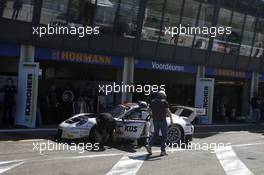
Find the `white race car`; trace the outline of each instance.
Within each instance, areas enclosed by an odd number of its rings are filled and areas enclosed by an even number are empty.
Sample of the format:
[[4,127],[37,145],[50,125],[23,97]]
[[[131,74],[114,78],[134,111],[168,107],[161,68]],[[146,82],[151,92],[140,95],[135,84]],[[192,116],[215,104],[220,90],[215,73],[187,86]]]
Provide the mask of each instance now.
[[[109,112],[113,116],[116,121],[117,126],[115,134],[117,138],[132,140],[148,138],[152,134],[154,130],[150,117],[147,102],[139,102],[137,103],[128,103],[119,105]],[[173,124],[171,127],[170,119],[167,117],[168,127],[168,143],[178,143],[180,140],[186,142],[191,141],[194,131],[194,127],[191,123],[196,117],[200,115],[204,115],[205,111],[206,110],[194,108],[182,106],[174,106],[175,110],[176,111],[172,114]],[[95,114],[87,113],[79,114],[70,118],[59,125],[59,137],[62,139],[81,139],[85,138],[92,139],[96,141],[96,136],[95,131],[97,124],[97,119]]]

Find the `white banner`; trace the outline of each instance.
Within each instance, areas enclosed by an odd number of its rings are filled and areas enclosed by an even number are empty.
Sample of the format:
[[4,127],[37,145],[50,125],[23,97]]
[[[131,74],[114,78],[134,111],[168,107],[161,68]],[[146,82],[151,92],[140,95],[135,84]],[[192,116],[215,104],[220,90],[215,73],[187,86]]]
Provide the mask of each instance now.
[[15,124],[20,125],[26,126],[31,128],[35,128],[36,126],[36,121],[37,103],[38,85],[39,65],[38,63],[26,62],[21,62],[19,66],[18,88],[17,99],[17,111],[15,120]]
[[208,78],[201,78],[197,80],[196,84],[195,103],[195,107],[200,108],[204,108],[205,110],[205,114],[207,115],[201,116],[199,118],[199,122],[202,124],[212,124],[212,116],[213,108],[214,90],[214,79]]

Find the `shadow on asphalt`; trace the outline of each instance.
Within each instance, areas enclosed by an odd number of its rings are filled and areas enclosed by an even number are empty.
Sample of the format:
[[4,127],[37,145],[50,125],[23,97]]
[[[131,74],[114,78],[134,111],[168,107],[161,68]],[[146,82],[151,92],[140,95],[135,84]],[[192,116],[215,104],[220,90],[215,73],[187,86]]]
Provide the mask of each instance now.
[[146,154],[142,155],[136,156],[129,156],[130,159],[135,160],[139,160],[150,161],[154,161],[161,160],[161,157],[163,156],[158,155],[154,156]]
[[163,156],[157,155],[154,156],[150,155],[152,156],[148,155],[146,161],[156,161],[161,160],[161,157]]
[[105,146],[109,148],[107,149],[112,149],[112,148],[122,151],[130,153],[134,153],[138,151],[136,149],[141,147],[136,146],[138,147],[132,146],[134,145],[129,144],[115,143],[117,144],[113,144],[108,147],[107,145]]
[[216,135],[220,134],[218,133],[220,132],[213,133],[209,133],[203,132],[205,133],[194,133],[193,138],[197,138],[200,139],[210,137]]

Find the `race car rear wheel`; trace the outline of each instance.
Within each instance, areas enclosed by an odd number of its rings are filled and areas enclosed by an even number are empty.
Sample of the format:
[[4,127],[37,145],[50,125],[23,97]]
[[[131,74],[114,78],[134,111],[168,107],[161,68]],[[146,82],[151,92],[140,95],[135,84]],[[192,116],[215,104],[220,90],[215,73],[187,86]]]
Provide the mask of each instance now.
[[182,128],[180,127],[182,126],[176,125],[174,126],[170,126],[168,129],[168,136],[167,140],[169,144],[178,143],[182,140],[183,140],[184,136],[184,133]]

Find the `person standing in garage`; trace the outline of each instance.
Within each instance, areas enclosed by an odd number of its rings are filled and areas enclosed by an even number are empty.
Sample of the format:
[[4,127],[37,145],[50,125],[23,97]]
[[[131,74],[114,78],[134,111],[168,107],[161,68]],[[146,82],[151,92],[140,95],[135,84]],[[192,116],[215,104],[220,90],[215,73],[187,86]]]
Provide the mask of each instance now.
[[4,93],[3,106],[3,112],[4,122],[7,124],[12,124],[14,122],[13,113],[13,109],[15,105],[15,94],[17,93],[17,89],[15,85],[14,87],[13,79],[11,78],[9,78],[6,80],[7,84],[1,88],[0,92],[2,92]]
[[258,123],[260,118],[261,113],[260,112],[260,104],[261,102],[259,96],[257,92],[254,92],[253,97],[251,100],[252,113],[252,117],[251,115],[252,120],[254,123]]
[[171,117],[170,118],[171,124],[173,124],[172,116],[169,107],[169,105],[166,98],[167,97],[165,92],[164,91],[160,91],[157,95],[154,96],[150,103],[151,112],[150,112],[153,119],[154,129],[154,134],[150,140],[149,144],[147,146],[146,144],[146,149],[149,154],[151,155],[152,153],[152,148],[151,148],[159,136],[159,131],[161,130],[162,135],[161,146],[161,152],[160,156],[164,156],[167,155],[166,150],[166,145],[167,137],[168,127],[166,119],[167,116]]
[[4,11],[4,10],[6,7],[6,1],[8,0],[0,0],[0,18],[3,17]]
[[13,6],[13,10],[12,19],[16,20],[18,17],[23,5],[23,0],[15,0]]

